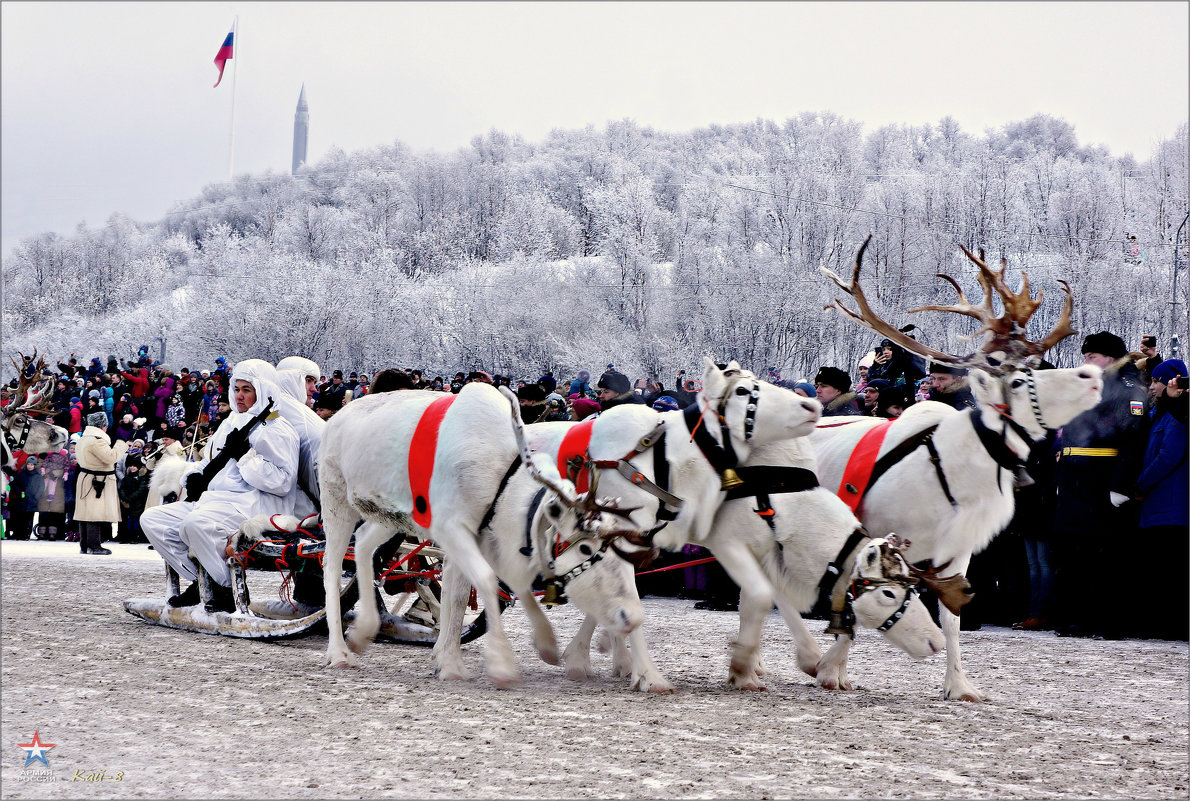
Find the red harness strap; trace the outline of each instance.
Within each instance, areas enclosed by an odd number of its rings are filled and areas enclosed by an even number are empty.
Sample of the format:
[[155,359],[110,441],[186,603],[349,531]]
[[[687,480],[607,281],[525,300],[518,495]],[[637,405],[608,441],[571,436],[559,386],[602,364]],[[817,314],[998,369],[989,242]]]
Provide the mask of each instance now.
[[[557,466],[559,473],[562,477],[570,477],[569,468],[567,462],[577,456],[585,462],[587,457],[587,452],[595,420],[591,419],[571,426],[562,440],[557,457]],[[574,479],[577,492],[581,494],[588,490],[589,470],[584,467]]]
[[844,471],[841,483],[836,493],[849,507],[856,514],[864,495],[884,439],[893,421],[889,420],[873,427],[864,433],[851,453]]
[[410,445],[408,461],[408,472],[414,507],[412,516],[415,522],[422,527],[429,528],[431,521],[431,511],[429,497],[429,489],[433,471],[440,425],[447,411],[457,396],[448,395],[431,403],[424,411],[415,429]]

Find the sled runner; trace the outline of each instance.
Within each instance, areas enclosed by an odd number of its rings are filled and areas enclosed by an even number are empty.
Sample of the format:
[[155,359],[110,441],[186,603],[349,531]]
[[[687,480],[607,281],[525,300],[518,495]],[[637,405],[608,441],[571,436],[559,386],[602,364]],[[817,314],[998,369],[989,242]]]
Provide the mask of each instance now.
[[[285,639],[325,630],[325,603],[311,603],[311,588],[320,595],[323,580],[321,566],[325,543],[317,523],[290,531],[270,522],[270,530],[251,535],[253,521],[247,521],[232,539],[228,563],[231,570],[236,612],[208,611],[204,605],[212,597],[211,580],[200,566],[199,572],[200,603],[174,609],[165,599],[179,594],[179,575],[167,565],[167,598],[138,598],[124,601],[125,611],[152,624],[194,632],[251,639]],[[380,639],[412,644],[432,645],[438,638],[440,611],[442,552],[430,542],[398,536],[376,555],[376,579],[373,589],[381,616]],[[353,607],[359,597],[353,553],[349,548],[340,585],[340,603],[346,623],[354,617]],[[284,574],[278,598],[253,601],[249,594],[248,570]],[[460,639],[464,644],[484,635],[488,620],[473,591]],[[300,583],[306,591],[304,597],[294,589]],[[510,603],[502,598],[500,612]]]

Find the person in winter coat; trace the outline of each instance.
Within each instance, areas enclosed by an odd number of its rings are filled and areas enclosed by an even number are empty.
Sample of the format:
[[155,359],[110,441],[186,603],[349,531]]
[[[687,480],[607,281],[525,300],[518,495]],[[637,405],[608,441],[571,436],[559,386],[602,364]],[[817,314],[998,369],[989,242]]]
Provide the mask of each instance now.
[[894,386],[913,385],[926,374],[924,364],[920,363],[920,357],[915,357],[888,339],[884,339],[874,352],[873,363],[868,372],[867,381],[875,379],[886,379]]
[[176,393],[169,398],[168,406],[165,411],[164,419],[169,427],[180,428],[185,427],[187,423],[187,416],[185,407],[181,393]]
[[306,404],[307,394],[306,371],[299,369],[276,370],[278,385],[281,391],[279,398],[279,407],[282,417],[294,428],[299,440],[298,494],[295,499],[295,516],[304,517],[319,510],[318,455],[326,422]]
[[931,382],[929,400],[940,402],[952,407],[959,411],[964,411],[970,408],[976,408],[976,402],[968,384],[966,369],[954,367],[939,363],[931,363],[929,371]]
[[121,373],[122,377],[130,383],[132,399],[139,400],[149,396],[150,388],[148,368],[143,367],[139,367],[129,371],[125,371]]
[[69,466],[67,451],[59,451],[47,454],[42,460],[39,469],[43,477],[44,491],[39,504],[38,539],[55,540],[62,539],[65,535],[66,503],[66,483]]
[[116,439],[128,441],[133,440],[135,428],[133,422],[133,415],[130,413],[125,413],[115,427],[114,435]]
[[83,405],[80,397],[74,395],[70,402],[70,417],[68,427],[68,433],[73,434],[81,433],[83,426]]
[[1055,479],[1057,492],[1052,549],[1055,563],[1056,632],[1061,636],[1093,636],[1118,637],[1130,623],[1130,613],[1109,594],[1085,592],[1085,578],[1115,560],[1119,541],[1130,541],[1136,534],[1135,504],[1127,505],[1139,474],[1148,437],[1147,390],[1140,383],[1137,367],[1129,360],[1123,340],[1107,331],[1086,336],[1082,348],[1085,362],[1104,369],[1100,404],[1069,421],[1061,430]]
[[[227,541],[245,519],[260,514],[292,514],[295,507],[300,458],[299,437],[278,407],[280,393],[275,368],[259,359],[237,364],[231,376],[234,409],[214,433],[207,447],[212,459],[226,449],[230,459],[211,477],[207,489],[196,501],[187,500],[151,507],[141,516],[141,528],[159,555],[182,577],[193,582],[181,593],[168,599],[173,607],[191,606],[200,602],[197,566],[188,554],[192,552],[215,584],[208,611],[234,611],[234,602],[230,588],[231,578],[224,553]],[[270,403],[274,404],[266,419],[249,430],[244,430]],[[206,462],[194,465],[195,472],[206,467]]]
[[114,410],[115,400],[112,388],[108,385],[104,384],[100,388],[101,405],[103,410],[108,418],[109,424],[110,429],[114,422]]
[[597,384],[599,390],[598,399],[601,409],[601,413],[620,405],[643,404],[643,398],[634,392],[630,381],[627,376],[613,369],[609,370],[602,374]]
[[817,373],[814,380],[817,397],[823,406],[822,417],[862,415],[855,393],[851,391],[852,382],[850,376],[839,368],[824,366]]
[[586,419],[592,415],[597,415],[601,410],[600,404],[596,401],[580,397],[572,400],[570,410],[571,420],[576,421],[581,421]]
[[[1148,552],[1158,555],[1162,563],[1183,567],[1190,559],[1190,499],[1187,494],[1190,483],[1190,464],[1188,460],[1187,395],[1181,385],[1188,380],[1186,365],[1179,360],[1166,360],[1153,369],[1151,378],[1164,384],[1164,391],[1157,399],[1157,409],[1147,445],[1142,470],[1136,482],[1137,494],[1141,498],[1140,541]],[[1142,619],[1142,633],[1164,639],[1187,640],[1190,627],[1187,600],[1190,590],[1186,571],[1174,569],[1165,573],[1160,580],[1151,584],[1151,597],[1142,605],[1148,612]]]
[[8,539],[19,540],[30,540],[34,516],[38,511],[41,498],[44,493],[44,482],[38,467],[39,460],[35,456],[29,455],[10,483],[7,506],[9,513],[9,522]]
[[149,489],[150,477],[145,473],[143,462],[139,456],[128,456],[125,461],[125,475],[119,485],[118,492],[123,518],[116,541],[123,543],[140,543],[147,542],[140,525],[140,518],[144,511]]
[[153,395],[156,399],[156,403],[155,412],[157,420],[164,420],[174,392],[176,381],[169,368],[162,368],[162,377],[159,386],[153,391]]
[[590,371],[583,369],[578,372],[576,378],[571,381],[567,395],[571,395],[578,394],[580,397],[589,399],[593,397],[594,393],[590,385]]
[[74,518],[80,525],[80,551],[85,554],[108,555],[111,551],[102,547],[103,532],[111,524],[119,523],[121,518],[114,464],[127,452],[128,442],[118,441],[113,447],[106,430],[106,415],[102,412],[94,412],[87,419],[87,428],[83,431],[76,447],[78,473],[76,481]]

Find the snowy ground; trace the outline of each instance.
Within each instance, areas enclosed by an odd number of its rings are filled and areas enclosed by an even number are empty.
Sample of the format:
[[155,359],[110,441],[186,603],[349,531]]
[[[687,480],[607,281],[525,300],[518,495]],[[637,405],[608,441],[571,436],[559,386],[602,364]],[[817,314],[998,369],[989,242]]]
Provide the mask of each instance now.
[[[325,636],[269,645],[152,627],[123,612],[121,598],[160,595],[164,584],[160,561],[143,546],[118,546],[113,557],[80,557],[75,544],[4,542],[0,548],[3,600],[1,796],[11,798],[1186,798],[1188,794],[1187,644],[1156,641],[1092,641],[992,628],[964,634],[967,672],[992,698],[982,705],[940,701],[943,657],[915,664],[872,632],[861,632],[850,666],[854,692],[823,692],[796,669],[789,637],[775,613],[766,624],[767,693],[740,693],[724,689],[735,614],[697,611],[686,601],[646,598],[647,628],[658,665],[682,691],[670,697],[629,693],[623,681],[608,679],[609,657],[594,656],[601,679],[583,686],[532,655],[521,609],[504,614],[526,681],[517,691],[496,691],[485,678],[457,685],[433,679],[429,649],[380,643],[367,653],[363,670],[331,671],[319,667]],[[22,768],[33,731],[46,743],[50,782],[31,781],[41,763]],[[562,639],[578,628],[573,608],[549,612]],[[463,650],[479,672],[482,639]]]

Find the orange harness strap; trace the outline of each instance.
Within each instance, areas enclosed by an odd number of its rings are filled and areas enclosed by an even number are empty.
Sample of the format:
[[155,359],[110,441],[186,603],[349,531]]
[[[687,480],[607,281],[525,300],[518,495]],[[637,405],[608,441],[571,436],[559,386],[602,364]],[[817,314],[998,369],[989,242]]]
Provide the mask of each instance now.
[[408,472],[414,507],[412,517],[419,526],[429,528],[431,521],[431,511],[429,497],[429,491],[435,459],[440,425],[447,411],[457,396],[449,395],[434,401],[426,408],[418,422],[411,440],[408,461]]
[[848,506],[856,514],[868,486],[877,458],[886,435],[893,421],[890,420],[873,427],[865,432],[851,453],[844,471],[841,483],[836,493]]

